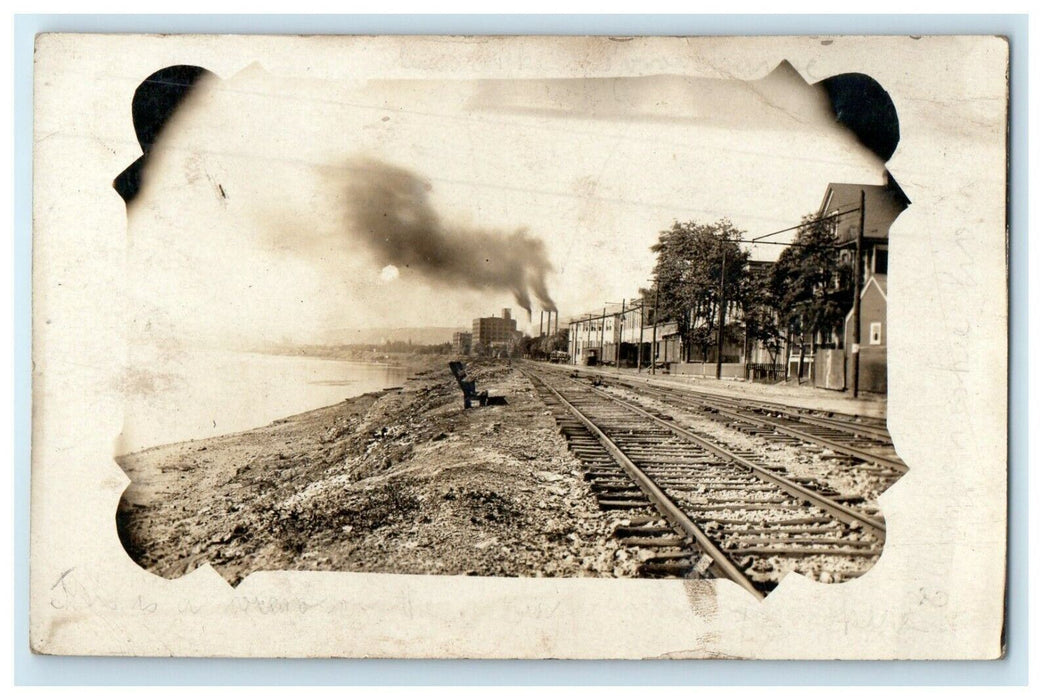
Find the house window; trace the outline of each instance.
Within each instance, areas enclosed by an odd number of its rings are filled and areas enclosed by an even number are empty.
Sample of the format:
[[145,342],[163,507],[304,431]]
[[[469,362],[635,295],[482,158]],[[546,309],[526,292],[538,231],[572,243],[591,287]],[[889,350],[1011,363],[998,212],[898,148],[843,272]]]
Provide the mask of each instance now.
[[881,322],[874,322],[870,324],[870,332],[869,345],[881,345],[882,335],[882,327]]
[[888,269],[888,249],[876,249],[875,254],[875,274],[886,274]]

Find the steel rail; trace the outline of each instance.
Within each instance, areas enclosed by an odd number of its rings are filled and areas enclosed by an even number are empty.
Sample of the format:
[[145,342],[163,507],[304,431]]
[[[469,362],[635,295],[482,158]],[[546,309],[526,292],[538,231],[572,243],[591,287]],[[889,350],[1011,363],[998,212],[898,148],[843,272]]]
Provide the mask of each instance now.
[[[879,425],[863,422],[854,422],[848,419],[853,418],[862,421],[880,421],[884,426],[884,421],[873,417],[830,410],[812,409],[766,400],[748,399],[713,393],[694,387],[683,386],[679,387],[668,386],[617,374],[607,375],[599,371],[588,370],[587,374],[599,374],[611,381],[634,387],[643,387],[653,392],[657,387],[688,398],[702,399],[716,403],[720,401],[732,405],[739,405],[745,403],[758,410],[766,410],[785,414],[801,421],[846,432],[864,432],[865,436],[880,440],[891,441],[889,431]],[[826,414],[827,417],[808,415],[809,412]]]
[[612,396],[599,392],[590,386],[582,385],[586,389],[637,414],[644,416],[670,430],[679,436],[722,458],[745,467],[768,481],[773,482],[796,497],[809,502],[826,510],[837,519],[847,524],[857,522],[867,526],[877,538],[884,540],[886,532],[885,523],[834,501],[818,493],[778,475],[765,468],[718,445],[692,432],[663,419],[643,409]]
[[[802,430],[786,426],[771,419],[746,415],[735,409],[713,406],[713,410],[760,427],[769,427],[781,433],[803,441],[823,446],[834,452],[874,463],[899,472],[907,471],[907,466],[899,459],[876,454],[867,450],[855,447],[833,440],[821,437]],[[704,399],[698,399],[693,399],[704,404]]]
[[[892,442],[889,432],[884,428],[875,425],[856,422],[848,420],[851,415],[830,411],[820,411],[814,408],[812,412],[829,414],[833,416],[845,416],[841,418],[810,415],[810,410],[767,401],[744,399],[716,394],[693,389],[679,389],[669,388],[680,396],[717,404],[723,404],[732,408],[754,411],[778,413],[800,422],[886,442]],[[623,383],[629,386],[641,386],[626,379]]]
[[735,582],[761,601],[765,596],[751,581],[696,524],[685,512],[681,510],[667,494],[610,439],[603,431],[572,404],[564,395],[538,375],[530,373],[532,377],[554,395],[574,417],[582,423],[606,449],[620,467],[624,469],[638,485],[641,490],[660,512],[679,526],[688,535],[692,537],[701,550],[712,559],[712,564],[723,577]]
[[812,425],[850,433],[876,440],[893,442],[888,431],[877,427],[833,419],[807,415],[771,407],[764,410],[772,410],[781,412],[791,416],[800,422]]
[[[759,427],[768,427],[800,440],[821,445],[837,453],[871,462],[896,471],[907,471],[907,466],[901,459],[883,456],[863,449],[854,447],[801,430],[785,426],[772,419],[740,413],[738,409],[728,408],[696,393],[667,387],[667,389],[687,401],[699,404],[724,414]],[[614,378],[629,386],[642,387],[640,383]],[[660,393],[649,387],[644,387],[651,393]]]

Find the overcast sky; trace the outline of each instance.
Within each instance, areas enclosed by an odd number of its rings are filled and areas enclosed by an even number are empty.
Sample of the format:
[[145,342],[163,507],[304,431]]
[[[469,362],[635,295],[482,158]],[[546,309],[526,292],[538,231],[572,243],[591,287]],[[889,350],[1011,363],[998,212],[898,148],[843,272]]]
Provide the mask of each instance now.
[[[828,181],[881,183],[883,164],[833,121],[821,93],[783,66],[772,77],[751,83],[670,76],[620,79],[344,82],[276,79],[257,67],[205,85],[181,108],[153,152],[142,192],[129,208],[132,314],[138,331],[151,335],[311,341],[330,337],[331,329],[415,326],[469,326],[471,318],[512,306],[520,327],[527,319],[512,289],[486,276],[487,247],[515,235],[525,248],[537,241],[550,261],[528,269],[543,277],[563,319],[633,294],[646,282],[654,261],[650,246],[674,220],[714,221],[726,216],[752,237],[793,225],[818,207]],[[375,167],[392,174],[418,198],[397,229],[361,231],[379,218],[358,216],[352,211],[371,196],[360,188],[376,185]],[[450,275],[418,263],[392,240],[406,225],[417,236],[434,227],[444,254],[470,264]],[[780,247],[756,246],[755,258],[775,258]],[[526,292],[538,310],[537,286],[525,280]]]

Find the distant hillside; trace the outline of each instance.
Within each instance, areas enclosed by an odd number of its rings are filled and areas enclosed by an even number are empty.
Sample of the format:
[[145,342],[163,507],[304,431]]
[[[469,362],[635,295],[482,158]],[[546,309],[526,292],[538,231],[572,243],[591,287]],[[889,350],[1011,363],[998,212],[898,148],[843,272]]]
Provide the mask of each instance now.
[[380,344],[386,342],[409,342],[420,345],[431,345],[451,342],[453,333],[463,331],[470,331],[469,327],[410,327],[404,328],[344,329],[333,329],[325,333],[323,339],[326,344],[338,345],[357,344]]

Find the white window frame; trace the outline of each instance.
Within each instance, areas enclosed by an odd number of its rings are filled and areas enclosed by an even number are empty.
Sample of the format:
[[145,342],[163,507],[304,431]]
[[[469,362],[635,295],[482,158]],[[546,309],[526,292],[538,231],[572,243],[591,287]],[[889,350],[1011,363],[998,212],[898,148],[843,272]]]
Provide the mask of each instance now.
[[882,322],[871,322],[869,329],[869,345],[882,345]]

